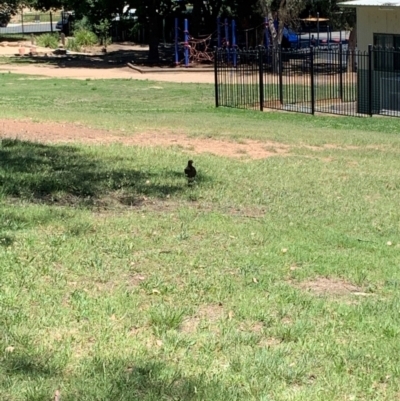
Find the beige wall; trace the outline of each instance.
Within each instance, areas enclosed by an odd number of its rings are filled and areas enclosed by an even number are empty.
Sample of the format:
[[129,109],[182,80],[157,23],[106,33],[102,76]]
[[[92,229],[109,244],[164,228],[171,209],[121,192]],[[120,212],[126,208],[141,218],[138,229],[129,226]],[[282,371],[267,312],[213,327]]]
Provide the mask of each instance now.
[[390,10],[384,10],[377,7],[357,7],[357,46],[360,51],[367,51],[369,43],[373,45],[373,33],[381,33],[400,34],[400,7],[396,7]]

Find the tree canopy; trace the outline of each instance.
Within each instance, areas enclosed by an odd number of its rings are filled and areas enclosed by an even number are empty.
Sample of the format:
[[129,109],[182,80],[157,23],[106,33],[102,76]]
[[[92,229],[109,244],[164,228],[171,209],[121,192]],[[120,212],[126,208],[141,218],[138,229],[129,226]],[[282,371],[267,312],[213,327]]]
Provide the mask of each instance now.
[[283,28],[285,24],[293,25],[298,18],[319,11],[322,16],[330,18],[333,24],[337,24],[337,28],[353,22],[354,17],[339,12],[335,0],[128,0],[0,0],[0,21],[8,19],[23,5],[42,10],[56,9],[73,10],[77,19],[84,17],[94,26],[111,20],[134,8],[138,23],[145,27],[150,48],[149,59],[156,61],[158,57],[158,47],[161,23],[163,19],[175,16],[190,16],[190,31],[192,35],[215,31],[217,16],[236,18],[239,29],[250,28],[260,24],[263,17],[269,17],[269,27],[275,44],[281,43]]

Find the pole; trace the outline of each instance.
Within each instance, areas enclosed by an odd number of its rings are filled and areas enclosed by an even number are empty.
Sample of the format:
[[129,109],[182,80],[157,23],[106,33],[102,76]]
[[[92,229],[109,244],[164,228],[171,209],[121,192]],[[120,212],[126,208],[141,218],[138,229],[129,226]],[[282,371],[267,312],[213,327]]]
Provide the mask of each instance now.
[[259,49],[258,51],[259,63],[259,93],[260,107],[260,111],[263,111],[264,105],[264,86],[263,67],[263,58],[262,49]]
[[51,29],[51,33],[55,32],[54,31],[53,22],[52,13],[50,10],[50,21]]
[[329,29],[329,25],[327,25],[327,41],[328,49],[330,44],[329,32],[330,30]]
[[219,107],[219,96],[218,77],[218,48],[215,48],[214,51],[214,74],[215,92],[215,103],[216,107]]
[[372,117],[372,90],[373,90],[372,86],[373,82],[372,71],[372,55],[373,49],[372,44],[368,45],[368,111],[370,116]]
[[224,22],[225,30],[225,43],[226,47],[229,47],[229,30],[228,21],[226,17]]
[[310,75],[311,97],[311,114],[314,115],[315,113],[315,100],[314,81],[314,48],[312,45],[310,48]]
[[21,9],[21,27],[22,35],[23,37],[25,33],[24,32],[24,22],[23,13],[23,9]]
[[319,12],[317,12],[317,46],[319,46],[319,28],[320,30],[319,23]]
[[221,30],[220,17],[217,17],[217,47],[220,48],[221,48]]
[[178,18],[175,18],[175,65],[178,65],[179,63],[178,46]]
[[298,49],[301,48],[302,34],[301,25],[299,30],[298,37]]
[[229,27],[227,18],[226,17],[224,21],[225,35],[225,47],[227,51],[227,62],[230,63],[230,59],[229,44],[230,46],[229,39]]
[[273,51],[279,51],[278,69],[279,71],[279,90],[280,102],[282,106],[284,104],[283,87],[283,62],[282,47],[283,46],[279,45],[279,49],[273,49]]
[[269,44],[268,29],[268,19],[266,16],[264,19],[264,44],[265,48],[268,48]]
[[237,64],[237,60],[236,43],[236,25],[235,20],[232,20],[232,41],[233,59],[233,64],[235,68]]
[[166,44],[165,31],[165,28],[166,22],[164,17],[163,19],[163,43],[165,48]]
[[343,100],[343,60],[342,62],[343,56],[342,48],[342,44],[340,41],[339,48],[339,69],[340,89],[340,98],[342,102]]
[[189,41],[188,25],[188,21],[186,18],[184,21],[184,31],[185,39],[184,37],[185,55],[185,67],[187,68],[189,65],[189,46],[188,39]]

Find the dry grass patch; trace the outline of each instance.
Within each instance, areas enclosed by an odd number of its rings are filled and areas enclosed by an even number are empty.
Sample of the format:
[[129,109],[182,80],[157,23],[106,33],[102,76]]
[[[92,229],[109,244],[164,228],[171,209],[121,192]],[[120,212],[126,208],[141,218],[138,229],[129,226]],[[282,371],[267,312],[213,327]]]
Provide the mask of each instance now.
[[262,338],[259,342],[258,344],[260,347],[267,348],[279,346],[282,342],[282,340],[274,337],[270,337],[266,338]]
[[209,325],[214,325],[223,318],[225,314],[223,306],[219,304],[213,304],[211,305],[204,305],[200,306],[195,315],[188,318],[183,321],[180,328],[181,331],[188,334],[191,334],[196,332],[201,321],[205,321]]
[[264,326],[262,322],[246,321],[244,322],[243,322],[239,325],[239,329],[244,332],[250,332],[258,334],[263,332]]
[[338,297],[350,295],[368,295],[367,293],[363,292],[361,288],[348,282],[344,281],[346,280],[323,277],[319,277],[312,280],[305,281],[301,283],[294,285],[298,288],[309,292],[315,295],[320,296],[331,296]]
[[95,145],[120,144],[131,146],[156,147],[178,147],[183,150],[192,153],[206,153],[233,158],[243,158],[260,159],[286,154],[291,150],[289,146],[277,142],[269,141],[246,140],[241,143],[218,139],[189,137],[183,134],[168,132],[146,132],[129,136],[114,132],[86,127],[80,124],[48,122],[37,122],[26,120],[15,120],[1,119],[0,124],[0,138],[16,138],[21,140],[45,143],[78,143]]

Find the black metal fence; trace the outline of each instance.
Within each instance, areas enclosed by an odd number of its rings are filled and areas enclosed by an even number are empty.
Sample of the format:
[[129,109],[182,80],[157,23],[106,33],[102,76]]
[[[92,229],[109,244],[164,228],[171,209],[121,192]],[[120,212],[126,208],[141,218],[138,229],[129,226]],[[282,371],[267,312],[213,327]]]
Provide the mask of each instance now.
[[354,116],[371,116],[375,114],[400,117],[400,49],[381,49],[370,46],[367,52],[351,51],[342,45],[294,50],[260,48],[255,50],[244,51],[237,49],[217,49],[215,53],[215,84],[216,106],[258,109],[262,111],[266,108],[315,114],[316,112]]
[[24,12],[13,17],[11,21],[6,24],[0,25],[0,40],[14,39],[23,38],[27,35],[33,34],[48,33],[59,32],[60,28],[57,27],[57,23],[62,21],[63,19],[61,12],[49,12],[45,13],[37,11],[39,12]]

